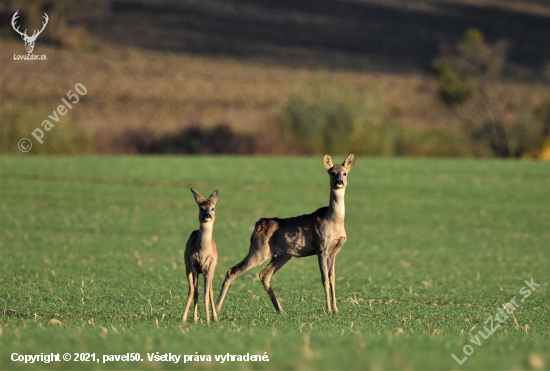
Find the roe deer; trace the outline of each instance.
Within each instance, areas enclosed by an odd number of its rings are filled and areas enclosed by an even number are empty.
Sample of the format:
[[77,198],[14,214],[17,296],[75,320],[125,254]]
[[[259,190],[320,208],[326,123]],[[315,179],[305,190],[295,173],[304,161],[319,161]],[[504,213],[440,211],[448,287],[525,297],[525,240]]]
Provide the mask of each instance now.
[[324,154],[323,163],[330,177],[330,206],[318,209],[314,213],[285,219],[273,218],[263,218],[258,220],[253,228],[248,255],[239,263],[228,270],[215,308],[219,311],[230,284],[239,275],[271,258],[270,262],[261,272],[259,276],[277,312],[282,312],[281,307],[270,284],[271,276],[293,257],[304,257],[317,255],[325,292],[327,312],[331,312],[331,299],[329,293],[329,284],[332,291],[332,310],[337,312],[335,288],[335,259],[336,255],[346,239],[346,233],[344,227],[344,218],[345,214],[344,197],[347,184],[347,175],[354,163],[354,154],[350,153],[342,165],[335,165],[329,154]]
[[212,291],[212,282],[218,257],[215,241],[212,235],[215,216],[215,207],[218,197],[218,192],[216,189],[207,200],[197,192],[190,188],[199,207],[199,215],[200,229],[192,232],[187,242],[184,257],[186,268],[186,272],[189,284],[189,292],[186,307],[181,321],[186,321],[191,302],[191,298],[194,297],[194,313],[193,317],[195,322],[197,321],[197,307],[199,294],[198,289],[198,285],[199,274],[202,273],[204,277],[204,296],[206,316],[207,322],[210,322],[209,305],[209,299],[212,305],[213,320],[218,321]]

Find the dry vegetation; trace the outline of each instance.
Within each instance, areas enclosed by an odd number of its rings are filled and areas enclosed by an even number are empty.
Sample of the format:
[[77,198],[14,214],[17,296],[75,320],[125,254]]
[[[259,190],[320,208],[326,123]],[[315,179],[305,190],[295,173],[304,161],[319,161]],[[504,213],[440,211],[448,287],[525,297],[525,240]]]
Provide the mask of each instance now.
[[[310,84],[321,74],[336,85],[352,85],[359,89],[376,92],[387,107],[391,118],[409,127],[435,127],[452,124],[454,119],[437,100],[437,88],[430,76],[381,73],[324,71],[276,66],[225,58],[210,58],[139,50],[129,47],[103,45],[99,51],[79,52],[37,43],[36,53],[45,53],[49,60],[41,62],[13,62],[13,54],[20,54],[24,51],[21,42],[13,40],[0,40],[1,55],[0,88],[3,103],[11,101],[22,101],[55,109],[60,100],[78,81],[87,87],[89,93],[74,110],[80,124],[95,131],[99,139],[100,151],[112,151],[110,138],[129,128],[150,128],[156,135],[195,125],[212,126],[223,123],[241,132],[274,131],[273,120],[282,105],[290,95],[302,86]],[[536,101],[544,95],[546,87],[511,83],[505,89],[516,96],[529,96]],[[42,118],[37,118],[36,126],[40,125]]]
[[133,48],[104,46],[100,52],[75,52],[42,45],[37,45],[37,52],[48,54],[48,61],[39,63],[13,63],[13,54],[21,54],[21,43],[17,41],[0,40],[2,50],[1,93],[7,99],[22,98],[35,102],[54,104],[77,82],[83,83],[89,91],[85,107],[79,107],[82,123],[101,129],[113,130],[128,125],[144,125],[160,131],[170,130],[198,122],[208,125],[224,122],[243,130],[253,130],[268,124],[273,114],[288,95],[301,85],[310,83],[319,73],[329,76],[335,83],[352,84],[364,89],[373,89],[379,92],[386,103],[394,108],[394,115],[410,125],[434,124],[442,112],[428,112],[422,108],[435,104],[435,87],[428,77],[394,75],[390,74],[311,71],[304,68],[291,68],[240,61],[228,58],[220,59],[137,50]]
[[[549,32],[544,21],[550,13],[550,8],[539,0],[513,1],[388,0],[383,3],[369,0],[353,2],[325,1],[313,7],[284,3],[273,4],[262,1],[252,4],[236,1],[217,3],[130,1],[84,1],[77,6],[70,0],[58,2],[15,0],[0,8],[0,64],[0,114],[25,123],[14,130],[6,128],[2,131],[19,134],[39,126],[46,112],[54,110],[63,96],[79,81],[89,89],[87,94],[61,125],[79,125],[93,135],[98,152],[139,152],[133,140],[145,148],[155,147],[167,132],[174,137],[165,140],[187,140],[185,134],[198,127],[209,130],[218,127],[228,127],[245,142],[255,139],[252,147],[236,143],[240,153],[252,152],[273,153],[312,152],[303,146],[279,136],[281,118],[290,110],[299,111],[303,126],[314,120],[306,115],[321,111],[330,104],[312,102],[296,106],[293,102],[303,102],[322,79],[330,97],[343,97],[337,105],[325,110],[329,116],[344,109],[354,111],[364,96],[380,105],[380,109],[363,110],[359,116],[373,121],[377,111],[385,112],[379,126],[397,126],[408,143],[389,145],[402,148],[379,152],[373,144],[363,154],[448,155],[473,154],[471,150],[444,149],[446,139],[434,131],[455,133],[462,122],[456,113],[446,108],[438,98],[438,85],[427,69],[441,46],[458,41],[467,25],[476,24],[491,31],[487,38],[496,41],[501,37],[511,41],[510,68],[494,87],[503,93],[502,106],[521,102],[527,107],[534,107],[548,97],[548,81],[542,78]],[[12,10],[21,7],[29,14],[21,18],[24,28],[40,23],[40,12],[47,9],[52,18],[46,32],[37,42],[35,53],[48,55],[48,61],[33,62],[13,61],[13,55],[24,53],[22,41],[14,36],[8,21]],[[515,34],[500,26],[513,23],[519,27]],[[11,137],[0,142],[4,148],[16,139]],[[345,97],[349,91],[356,92],[359,98]],[[380,136],[373,133],[371,141]]]

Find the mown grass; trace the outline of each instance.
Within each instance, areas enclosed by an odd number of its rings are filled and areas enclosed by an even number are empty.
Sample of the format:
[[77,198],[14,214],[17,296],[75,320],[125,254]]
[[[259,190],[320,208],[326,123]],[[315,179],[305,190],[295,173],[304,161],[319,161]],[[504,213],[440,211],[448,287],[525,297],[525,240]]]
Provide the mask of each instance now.
[[[220,314],[220,323],[180,323],[187,289],[182,254],[189,233],[197,227],[197,209],[188,187],[207,193],[219,188],[215,234],[220,256],[214,282],[216,296],[227,269],[247,255],[250,228],[260,216],[286,217],[314,211],[328,202],[328,180],[320,158],[202,157],[41,157],[5,156],[0,159],[1,221],[0,250],[0,369],[192,368],[199,369],[513,369],[537,366],[527,361],[529,353],[549,365],[550,337],[548,282],[550,226],[549,164],[523,161],[415,160],[359,158],[350,174],[346,203],[346,230],[349,238],[337,258],[338,315],[327,316],[323,309],[324,298],[316,258],[292,259],[271,281],[287,315],[276,315],[260,282],[252,276],[261,270],[260,266],[239,277],[232,285]],[[145,362],[100,364],[67,362],[27,365],[9,360],[13,351],[22,354],[93,352],[97,355],[140,352]],[[269,363],[148,363],[146,352],[185,354],[269,354]],[[531,277],[540,285],[488,340],[478,346],[468,342],[484,325],[484,321],[515,296]],[[462,346],[471,344],[475,351],[461,367],[451,357],[452,352],[462,359]],[[48,322],[53,318],[62,322],[61,327]],[[198,315],[205,317],[202,303]]]

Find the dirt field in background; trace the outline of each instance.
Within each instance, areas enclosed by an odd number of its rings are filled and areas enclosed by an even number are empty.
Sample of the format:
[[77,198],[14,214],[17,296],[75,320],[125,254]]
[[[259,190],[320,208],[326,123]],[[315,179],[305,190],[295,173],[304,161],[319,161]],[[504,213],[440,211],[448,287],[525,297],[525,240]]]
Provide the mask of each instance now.
[[490,43],[503,39],[509,44],[510,60],[514,67],[536,74],[542,73],[550,61],[550,2],[543,0],[311,0],[300,1],[242,0],[183,1],[163,0],[85,0],[79,1],[68,19],[71,25],[83,26],[92,34],[112,43],[150,49],[205,56],[222,57],[226,56],[290,66],[338,69],[358,71],[382,71],[402,73],[426,72],[443,44],[453,44],[470,28],[478,28]]

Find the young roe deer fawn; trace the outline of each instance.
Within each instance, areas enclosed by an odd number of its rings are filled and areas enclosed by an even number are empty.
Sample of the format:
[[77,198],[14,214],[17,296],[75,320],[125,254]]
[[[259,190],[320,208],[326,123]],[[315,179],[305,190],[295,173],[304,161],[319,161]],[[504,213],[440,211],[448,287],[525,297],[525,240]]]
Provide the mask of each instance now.
[[220,310],[229,286],[234,279],[249,269],[259,265],[271,257],[270,263],[261,272],[259,276],[277,312],[282,312],[281,307],[270,284],[271,276],[293,257],[304,257],[317,255],[320,268],[322,281],[325,291],[327,312],[331,312],[331,299],[329,293],[329,284],[332,291],[332,311],[337,312],[335,288],[335,257],[346,239],[346,233],[344,227],[345,208],[344,203],[345,190],[347,186],[347,176],[354,163],[354,154],[350,153],[345,160],[342,165],[335,165],[329,154],[324,154],[323,163],[328,172],[330,179],[330,206],[318,209],[315,213],[284,219],[274,218],[262,218],[256,222],[251,237],[248,255],[239,263],[228,270],[215,309]]
[[187,242],[184,257],[186,268],[186,272],[189,284],[189,292],[186,307],[181,321],[186,321],[191,302],[192,297],[194,297],[194,313],[193,317],[195,322],[197,321],[197,307],[199,294],[198,289],[199,274],[202,273],[204,277],[204,296],[206,316],[207,322],[210,322],[209,299],[212,305],[213,320],[217,322],[217,317],[212,290],[212,280],[214,275],[218,257],[215,241],[212,235],[215,216],[215,207],[218,197],[218,192],[216,189],[207,200],[197,192],[190,188],[199,207],[199,215],[200,229],[192,232]]

